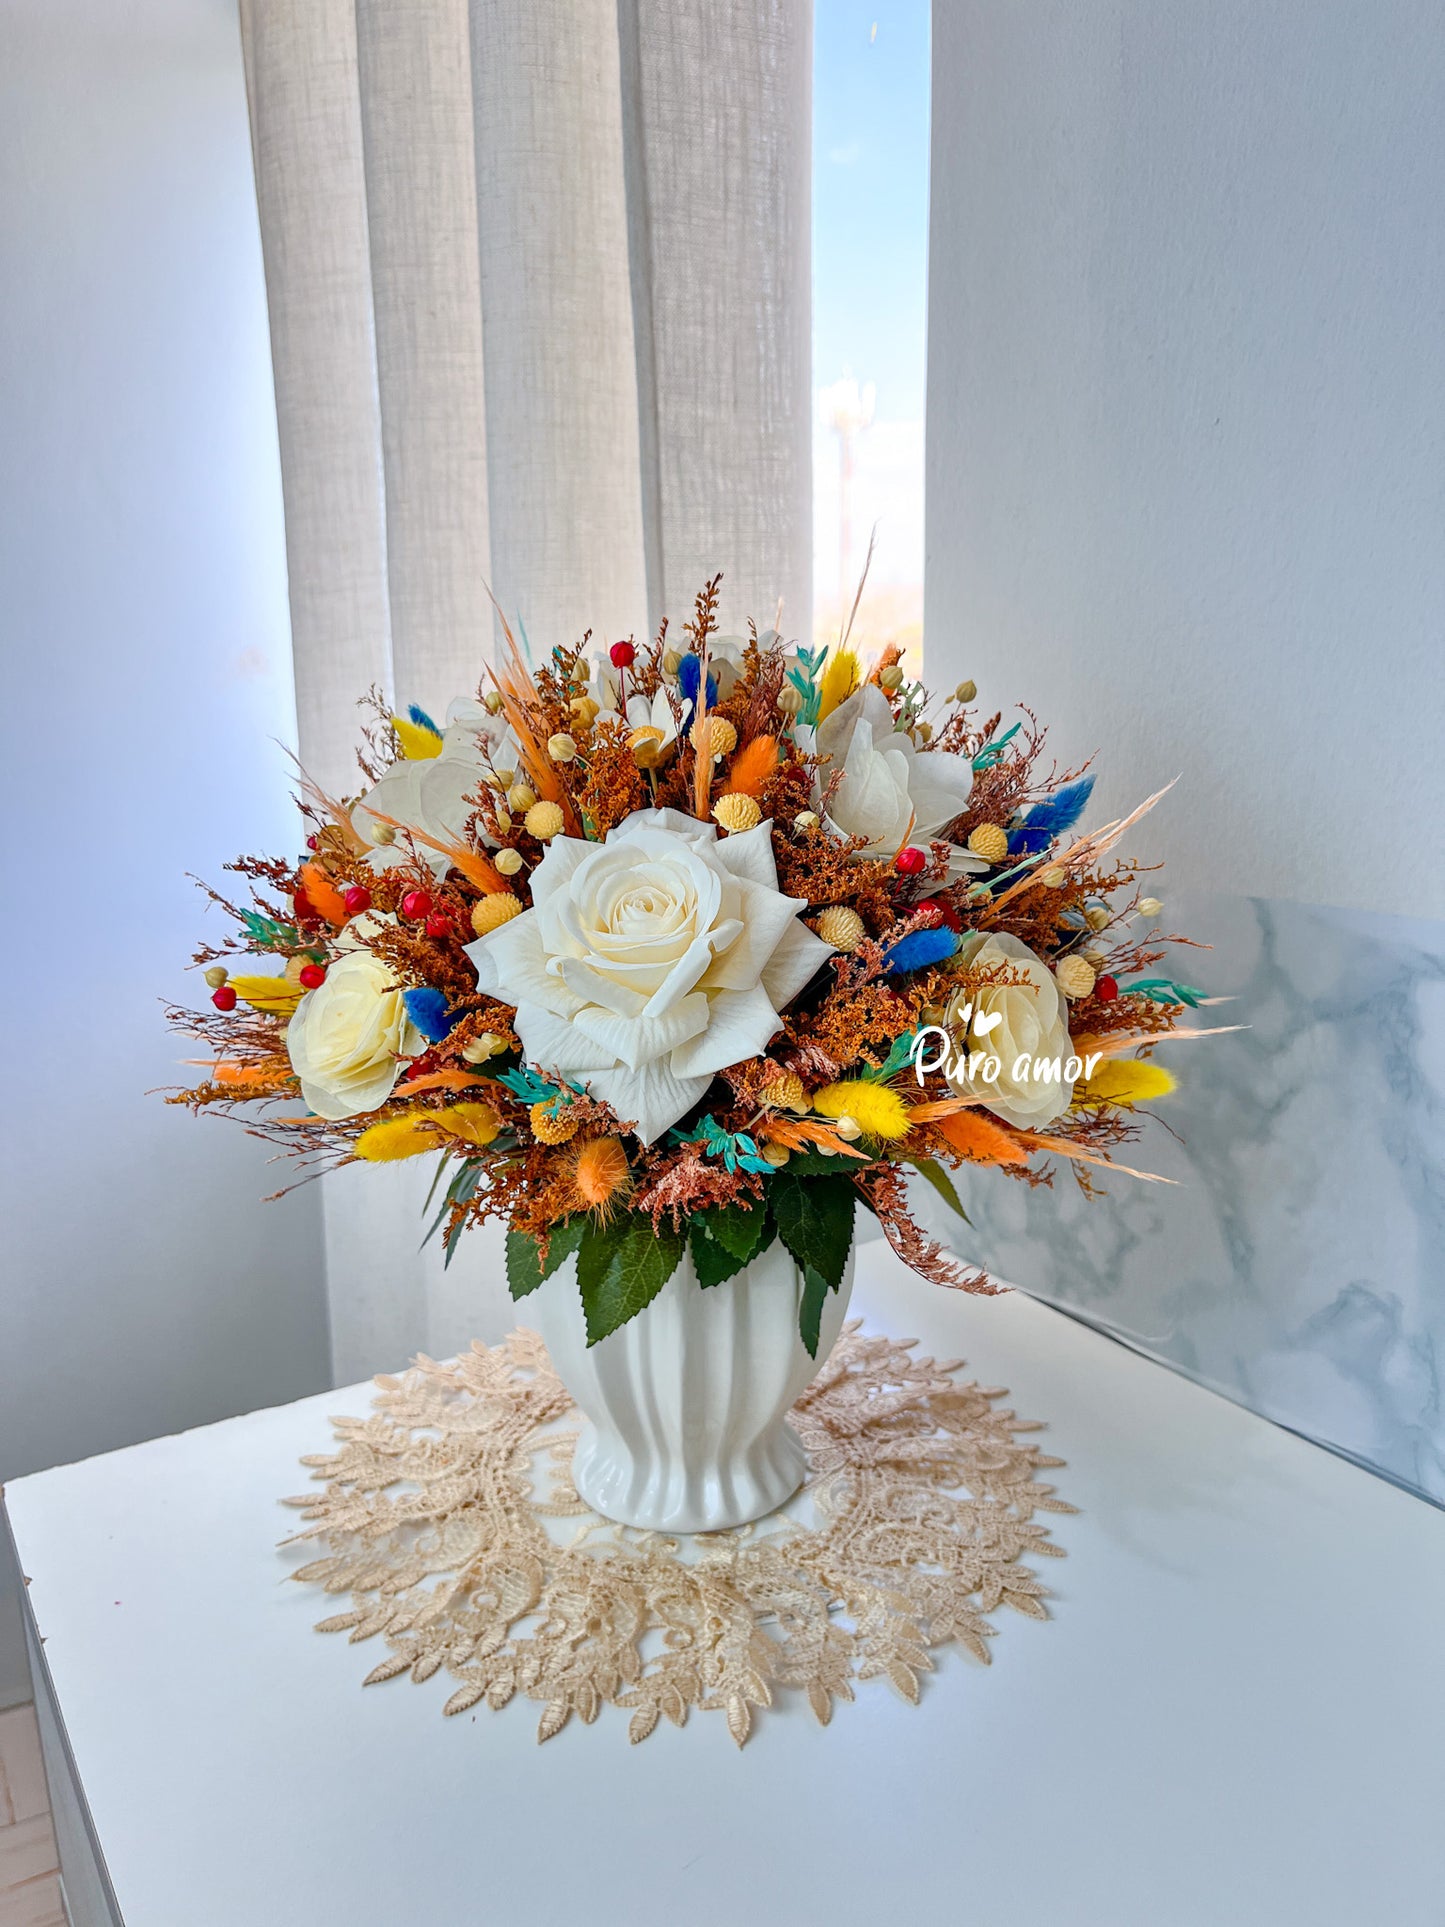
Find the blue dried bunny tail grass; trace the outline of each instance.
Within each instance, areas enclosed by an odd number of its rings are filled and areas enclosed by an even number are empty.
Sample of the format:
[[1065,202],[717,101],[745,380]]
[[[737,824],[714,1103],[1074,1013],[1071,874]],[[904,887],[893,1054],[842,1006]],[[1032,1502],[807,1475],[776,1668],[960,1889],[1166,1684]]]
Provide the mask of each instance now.
[[428,1042],[439,1042],[447,1036],[456,1021],[456,1014],[450,1012],[445,994],[433,988],[413,988],[403,992],[403,1003],[411,1022]]
[[[695,653],[689,653],[681,657],[678,668],[678,684],[684,698],[691,707],[697,703],[701,671],[701,661]],[[715,677],[709,675],[707,683],[707,704],[710,711],[715,707],[717,700],[717,686]]]
[[1057,837],[1074,827],[1089,802],[1095,783],[1094,775],[1087,775],[1064,785],[1050,797],[1030,807],[1021,824],[1009,834],[1009,853],[1013,855],[1032,855],[1041,852]]
[[417,726],[439,736],[443,733],[441,729],[426,711],[417,704],[412,704],[408,706],[407,714],[410,721]]
[[884,956],[884,969],[893,974],[913,971],[945,961],[954,955],[958,944],[957,934],[946,928],[931,928],[916,931],[902,938],[888,949]]

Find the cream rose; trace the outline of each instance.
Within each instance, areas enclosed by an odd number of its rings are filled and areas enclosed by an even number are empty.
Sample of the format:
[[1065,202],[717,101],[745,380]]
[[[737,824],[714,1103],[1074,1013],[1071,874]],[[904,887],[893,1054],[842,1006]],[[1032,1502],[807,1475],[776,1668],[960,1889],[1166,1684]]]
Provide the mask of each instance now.
[[325,1119],[343,1119],[373,1110],[388,1098],[400,1074],[403,1058],[419,1053],[425,1042],[407,1017],[402,995],[388,966],[368,951],[356,949],[334,960],[323,983],[303,997],[287,1029],[287,1049],[308,1106]]
[[[949,1082],[960,1096],[979,1095],[989,1110],[1020,1129],[1046,1127],[1069,1107],[1074,1083],[1063,1076],[1072,1048],[1068,1030],[1066,1001],[1047,965],[1020,940],[1006,933],[976,933],[965,940],[958,953],[959,960],[974,971],[1005,970],[1019,982],[980,985],[974,992],[958,991],[949,1005],[944,1022],[955,1048],[945,1068]],[[984,1063],[977,1061],[975,1076],[968,1075],[969,1054],[977,1060],[990,1056],[998,1061],[998,1076],[983,1078]]]
[[[862,836],[868,841],[859,856],[892,858],[906,843],[925,844],[965,809],[972,786],[972,767],[967,757],[935,752],[919,753],[909,736],[896,728],[888,701],[877,686],[866,683],[816,728],[816,752],[829,760],[820,777],[824,787],[836,771],[842,774],[825,821],[831,832],[842,837]],[[987,868],[961,851],[957,868],[967,870]]]
[[483,990],[516,1007],[516,1027],[528,1061],[581,1083],[651,1143],[700,1099],[717,1071],[760,1053],[781,1025],[779,1013],[820,967],[831,948],[796,920],[807,904],[779,893],[768,822],[720,840],[714,827],[673,810],[637,812],[598,844],[561,836],[553,839],[532,877],[533,907],[467,947]]
[[[515,765],[515,756],[507,756],[508,734],[505,722],[471,699],[459,699],[449,706],[439,754],[431,758],[402,759],[390,767],[353,809],[353,820],[363,836],[369,836],[382,815],[438,840],[456,842],[462,838],[488,770],[487,755],[499,766]],[[401,838],[396,844],[375,847],[369,858],[374,868],[385,869],[410,858],[410,850]],[[415,855],[439,876],[444,875],[450,860],[442,853],[418,843]]]

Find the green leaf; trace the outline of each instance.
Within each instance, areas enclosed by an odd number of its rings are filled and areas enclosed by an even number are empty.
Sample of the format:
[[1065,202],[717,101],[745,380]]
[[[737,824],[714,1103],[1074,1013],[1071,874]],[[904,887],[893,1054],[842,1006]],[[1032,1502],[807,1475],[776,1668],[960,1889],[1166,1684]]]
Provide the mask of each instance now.
[[699,1284],[704,1289],[715,1287],[743,1270],[747,1260],[738,1258],[723,1245],[709,1236],[701,1226],[694,1223],[689,1226],[689,1243],[697,1272]]
[[614,1332],[651,1303],[678,1266],[684,1246],[683,1235],[665,1228],[655,1233],[649,1215],[630,1214],[603,1228],[588,1221],[580,1244],[578,1274],[589,1347]]
[[706,1208],[694,1214],[690,1222],[694,1228],[700,1228],[744,1264],[763,1246],[767,1229],[768,1211],[766,1204],[760,1203],[751,1209],[737,1202]]
[[514,1300],[519,1300],[539,1288],[544,1279],[551,1276],[580,1245],[588,1224],[586,1216],[579,1216],[555,1226],[550,1233],[546,1264],[540,1263],[540,1242],[529,1234],[509,1230],[506,1239],[506,1269],[509,1292]]
[[751,1211],[734,1204],[707,1208],[694,1213],[689,1222],[689,1242],[702,1288],[716,1286],[741,1271],[776,1235],[766,1205],[759,1204]]
[[786,1167],[774,1181],[770,1191],[770,1203],[780,1236],[800,1269],[818,1271],[830,1289],[837,1289],[842,1281],[853,1239],[854,1206],[857,1195],[849,1177],[840,1173],[808,1178],[795,1176]]
[[933,1158],[917,1158],[906,1160],[935,1189],[945,1202],[966,1224],[971,1223],[962,1205],[953,1182],[947,1170]]
[[806,1266],[804,1276],[804,1289],[800,1303],[799,1322],[800,1337],[811,1358],[816,1359],[820,1340],[821,1317],[828,1290],[827,1280],[811,1266]]

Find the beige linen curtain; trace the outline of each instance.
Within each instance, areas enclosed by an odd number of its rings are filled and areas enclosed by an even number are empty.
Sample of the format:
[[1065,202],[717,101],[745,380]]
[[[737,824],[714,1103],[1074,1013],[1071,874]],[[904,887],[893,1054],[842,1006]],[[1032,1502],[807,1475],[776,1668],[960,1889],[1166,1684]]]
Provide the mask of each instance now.
[[[271,326],[285,503],[300,748],[306,767],[327,787],[354,788],[355,704],[371,684],[435,712],[474,687],[494,630],[487,584],[540,652],[591,629],[600,643],[684,617],[704,577],[724,570],[724,627],[741,628],[750,614],[805,639],[810,632],[810,194],[811,6],[804,0],[240,0]],[[509,1324],[495,1240],[475,1238],[444,1279],[431,1252],[419,1258],[417,1178],[407,1166],[324,1181],[334,1368],[343,1380]]]

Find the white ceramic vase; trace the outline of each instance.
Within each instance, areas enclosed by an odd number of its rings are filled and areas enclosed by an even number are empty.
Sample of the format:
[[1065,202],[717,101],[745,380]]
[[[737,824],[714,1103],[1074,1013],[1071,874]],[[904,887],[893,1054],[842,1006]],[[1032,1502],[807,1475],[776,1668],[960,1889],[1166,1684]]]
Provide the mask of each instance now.
[[853,1280],[852,1253],[840,1289],[826,1296],[817,1359],[810,1357],[797,1331],[803,1278],[779,1240],[731,1279],[705,1290],[699,1284],[690,1251],[647,1309],[589,1349],[572,1257],[519,1306],[520,1318],[541,1333],[556,1369],[585,1418],[572,1466],[578,1492],[595,1511],[620,1523],[667,1532],[711,1531],[748,1522],[774,1511],[798,1490],[807,1472],[807,1457],[785,1414],[831,1352],[844,1320]]

